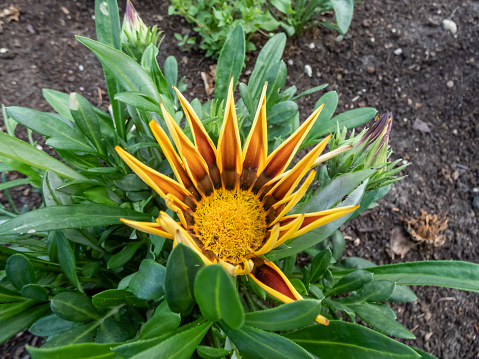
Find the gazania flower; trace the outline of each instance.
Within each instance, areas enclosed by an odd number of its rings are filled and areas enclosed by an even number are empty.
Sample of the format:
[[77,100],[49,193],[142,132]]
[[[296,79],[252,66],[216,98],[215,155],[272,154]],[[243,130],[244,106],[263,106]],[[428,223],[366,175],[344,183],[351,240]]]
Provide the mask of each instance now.
[[[268,156],[267,151],[266,84],[263,90],[251,130],[242,149],[233,96],[233,80],[229,89],[223,123],[217,146],[213,143],[192,107],[176,88],[177,93],[194,137],[195,145],[190,141],[176,122],[161,104],[162,113],[177,149],[177,153],[167,135],[155,121],[150,122],[151,129],[176,175],[176,181],[148,167],[119,147],[115,149],[137,175],[155,190],[165,201],[167,206],[178,215],[179,223],[161,211],[156,222],[139,222],[122,219],[125,224],[144,232],[154,234],[174,240],[174,245],[182,243],[193,249],[207,265],[220,263],[231,276],[247,275],[268,293],[286,303],[303,299],[288,279],[274,263],[266,260],[261,256],[287,241],[354,211],[359,206],[347,206],[314,213],[286,215],[300,201],[316,174],[312,168],[348,148],[343,148],[319,157],[329,140],[329,136],[316,146],[290,170],[285,172],[302,142],[315,122],[322,108],[317,109],[290,137]],[[317,321],[328,324],[327,318],[319,316]]]

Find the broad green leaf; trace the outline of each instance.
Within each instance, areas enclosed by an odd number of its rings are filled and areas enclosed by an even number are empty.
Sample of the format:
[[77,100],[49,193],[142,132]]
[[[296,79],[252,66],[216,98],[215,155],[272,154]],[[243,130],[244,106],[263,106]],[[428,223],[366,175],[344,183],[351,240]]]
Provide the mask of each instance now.
[[132,259],[139,248],[143,245],[143,241],[134,241],[136,242],[131,242],[126,245],[121,251],[112,256],[109,260],[107,264],[107,268],[110,269],[117,268],[122,266]]
[[336,91],[329,91],[320,98],[315,105],[315,109],[319,108],[320,106],[324,104],[324,106],[319,115],[316,121],[307,135],[300,148],[308,146],[314,143],[317,138],[321,137],[324,132],[323,129],[325,125],[332,117],[338,105],[339,97]]
[[77,35],[76,39],[91,50],[96,55],[99,60],[115,77],[126,90],[140,92],[159,101],[160,99],[156,86],[151,79],[141,67],[132,58],[120,51],[96,41],[83,37]]
[[232,77],[234,78],[233,91],[236,87],[244,62],[245,52],[245,37],[242,25],[238,24],[228,36],[221,50],[218,61],[216,71],[215,100],[220,103],[227,98],[228,90]]
[[32,130],[49,138],[46,143],[51,146],[57,148],[69,150],[74,150],[84,152],[96,152],[95,149],[90,146],[81,134],[67,124],[59,120],[52,115],[28,108],[18,107],[9,107],[8,110],[9,115],[17,121]]
[[210,321],[182,332],[173,336],[146,350],[140,352],[132,357],[132,359],[146,359],[157,358],[180,359],[189,359],[208,331],[212,324]]
[[392,310],[388,307],[367,303],[348,305],[351,309],[355,311],[358,316],[366,323],[384,334],[407,339],[415,339],[416,337],[402,325],[385,313],[385,310]]
[[125,92],[119,93],[115,95],[115,99],[116,99],[132,106],[138,109],[147,111],[154,112],[161,114],[161,108],[158,103],[150,101],[150,100],[141,94],[136,92],[129,91]]
[[44,202],[47,207],[51,206],[62,205],[68,205],[73,203],[72,197],[68,195],[57,190],[57,189],[63,185],[63,181],[55,172],[51,171],[47,171],[44,176],[42,186]]
[[243,307],[241,303],[236,289],[231,278],[220,265],[211,265],[203,268],[198,273],[194,286],[194,291],[195,297],[202,313],[205,318],[211,321],[223,320],[229,326],[233,328],[239,328],[243,325],[245,318]]
[[310,326],[284,335],[316,356],[323,358],[363,358],[386,359],[411,359],[420,357],[414,350],[406,345],[393,340],[383,335],[365,327],[355,324],[339,321],[331,321],[329,326],[319,325]]
[[[373,273],[375,280],[386,280],[394,282],[398,285],[428,285],[445,287],[475,292],[479,292],[479,264],[460,261],[423,261],[385,265],[364,269]],[[342,271],[333,274],[343,274],[346,272]]]
[[[344,304],[353,303],[370,302],[374,302],[385,301],[390,298],[396,286],[394,282],[387,281],[383,280],[374,280],[367,283],[360,289],[358,291],[347,297],[339,298],[338,301]],[[349,275],[360,272],[365,273],[369,273],[365,270],[361,270],[348,274]]]
[[126,191],[135,191],[148,190],[149,186],[144,182],[135,174],[129,174],[117,180],[113,181],[115,185],[122,189]]
[[370,205],[387,195],[391,189],[392,185],[387,185],[385,186],[366,193],[362,199],[360,204],[360,208],[357,209],[353,214],[350,219],[351,220],[355,218],[361,214],[363,212],[370,208]]
[[39,319],[33,323],[29,330],[34,335],[46,337],[53,336],[68,329],[72,326],[73,322],[64,320],[53,313],[52,315],[46,316]]
[[44,304],[35,306],[23,311],[16,315],[5,320],[0,318],[0,343],[2,343],[9,338],[27,328],[34,322],[40,318],[50,313],[50,309],[48,304]]
[[284,123],[292,119],[298,112],[298,106],[295,102],[291,101],[285,101],[274,104],[272,108],[268,111],[267,116],[267,121],[268,125],[272,125],[277,124]]
[[93,305],[99,309],[115,307],[120,305],[124,303],[125,299],[130,293],[124,290],[110,289],[101,292],[97,294],[93,295],[92,300]]
[[150,44],[143,53],[141,61],[141,65],[150,76],[155,83],[159,92],[166,96],[170,96],[169,92],[168,83],[161,70],[159,66],[157,61],[157,57],[159,52],[158,48],[154,44]]
[[99,153],[105,154],[104,146],[102,143],[102,138],[98,119],[90,103],[82,96],[77,93],[71,93],[69,101],[69,106],[73,118],[78,127],[82,132],[92,143]]
[[151,219],[150,215],[123,208],[105,205],[95,204],[82,204],[78,205],[54,206],[40,209],[20,215],[0,225],[0,236],[4,235],[43,232],[73,228],[103,226],[113,224],[121,224],[120,218],[127,218],[131,220],[142,221],[147,221]]
[[141,262],[138,272],[134,274],[129,283],[129,288],[131,292],[139,298],[142,299],[158,301],[165,293],[164,287],[165,277],[165,267],[158,263],[150,259],[146,259]]
[[50,348],[82,343],[91,342],[97,330],[100,323],[95,321],[90,323],[82,324],[74,326],[59,334],[50,339],[42,348]]
[[83,322],[100,319],[100,314],[93,305],[90,298],[78,293],[70,292],[62,292],[51,299],[51,308],[54,314],[65,320],[77,322]]
[[125,341],[128,339],[128,335],[126,331],[124,331],[120,324],[116,321],[111,318],[107,318],[99,325],[95,340],[96,343],[120,343]]
[[345,293],[358,290],[371,281],[374,276],[369,272],[361,270],[356,271],[348,274],[341,278],[338,283],[337,283],[329,290],[324,294],[327,296],[331,296],[336,295],[341,293]]
[[283,337],[273,333],[267,332],[245,325],[239,329],[233,329],[219,323],[222,329],[239,350],[244,359],[268,359],[272,358],[279,359],[310,359],[314,358],[311,354],[301,347],[293,342]]
[[418,353],[421,357],[421,358],[426,359],[438,359],[438,358],[431,354],[417,348],[413,347],[411,348]]
[[408,287],[406,286],[396,285],[394,292],[388,300],[388,301],[393,302],[412,302],[417,300],[418,299],[414,292]]
[[82,293],[84,293],[82,286],[77,276],[76,271],[76,265],[74,253],[68,241],[65,236],[62,232],[56,232],[56,242],[58,253],[58,257],[59,263],[63,271],[72,284]]
[[292,1],[290,0],[270,0],[271,4],[278,10],[284,14],[294,14],[295,12],[292,8]]
[[172,312],[169,307],[166,301],[163,301],[157,308],[153,316],[142,327],[140,333],[140,338],[145,339],[153,338],[167,333],[177,328],[180,324],[181,320],[181,316],[177,313]]
[[48,292],[44,287],[37,284],[27,284],[21,289],[21,293],[23,297],[33,299],[42,302],[47,302],[48,300]]
[[343,259],[339,264],[343,267],[349,269],[362,269],[374,267],[378,266],[374,263],[368,260],[358,257],[350,257]]
[[121,50],[121,29],[118,5],[117,0],[97,0],[95,3],[95,24],[97,39],[102,43],[111,46],[116,49]]
[[282,33],[277,34],[266,43],[260,52],[257,59],[252,73],[247,85],[254,101],[259,96],[265,83],[267,73],[274,64],[280,61],[286,44],[286,35]]
[[248,325],[257,328],[270,331],[293,330],[313,323],[321,310],[321,301],[310,299],[305,299],[282,305],[275,308],[261,311],[246,313],[245,320],[245,325]]
[[340,230],[338,230],[331,236],[332,252],[333,257],[337,262],[342,255],[345,249],[345,240],[344,236]]
[[331,261],[332,255],[331,251],[328,248],[319,252],[314,258],[311,264],[311,268],[310,275],[306,283],[306,285],[310,283],[315,283],[328,267]]
[[173,250],[170,255],[167,262],[165,283],[166,299],[171,310],[178,313],[186,312],[191,309],[195,302],[194,293],[194,285],[196,276],[198,272],[204,265],[203,261],[194,251],[182,244],[178,244]]
[[5,268],[5,270],[7,277],[13,285],[16,288],[20,290],[24,286],[31,283],[35,283],[35,277],[34,268],[32,264],[29,259],[25,256],[21,254],[15,254],[8,258]]
[[32,359],[109,359],[116,359],[116,354],[111,349],[119,344],[107,344],[85,343],[80,344],[72,344],[58,347],[48,348],[43,347],[41,348],[32,347],[27,345],[27,349],[30,354]]
[[[176,58],[173,56],[168,56],[164,64],[164,75],[167,82],[169,93],[170,91],[170,99],[176,99],[176,94],[172,87],[173,86],[177,87],[178,77],[178,66]],[[169,108],[165,106],[170,114],[175,112],[170,112]],[[164,98],[169,99],[165,95]],[[166,102],[161,99],[161,102]]]
[[331,4],[334,10],[338,27],[341,33],[345,34],[349,28],[352,19],[354,7],[354,0],[330,0]]
[[43,170],[51,170],[55,172],[59,175],[71,179],[87,179],[75,171],[61,162],[57,160],[27,143],[16,138],[8,135],[0,131],[0,155]]

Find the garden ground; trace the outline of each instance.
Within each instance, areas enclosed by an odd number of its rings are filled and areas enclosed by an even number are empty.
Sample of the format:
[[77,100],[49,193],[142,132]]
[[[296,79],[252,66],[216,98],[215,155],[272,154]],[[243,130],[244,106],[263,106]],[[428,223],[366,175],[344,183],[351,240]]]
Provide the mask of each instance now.
[[[327,90],[336,90],[340,96],[338,112],[365,106],[376,107],[379,112],[394,111],[394,122],[390,143],[394,150],[393,159],[401,158],[411,164],[403,172],[407,177],[398,183],[376,208],[368,211],[342,229],[348,238],[345,256],[360,256],[380,264],[431,259],[440,260],[454,259],[479,263],[479,192],[479,108],[476,101],[479,97],[479,2],[470,0],[458,1],[366,0],[357,6],[350,30],[342,41],[336,41],[337,35],[324,28],[311,29],[301,37],[288,40],[283,58],[288,65],[288,85],[296,85],[300,92],[323,83],[329,83]],[[18,21],[2,22],[0,35],[0,103],[34,108],[43,111],[52,110],[42,97],[41,88],[48,88],[66,92],[79,92],[97,106],[106,108],[108,101],[100,64],[92,54],[74,39],[74,34],[94,38],[94,1],[11,0],[1,2],[0,11],[11,5],[20,11]],[[476,358],[479,354],[479,295],[456,290],[431,287],[416,287],[417,302],[393,306],[400,321],[418,337],[406,342],[442,358]],[[182,52],[177,45],[173,33],[188,34],[192,29],[180,17],[167,17],[168,1],[133,1],[146,24],[159,26],[166,33],[161,47],[159,61],[161,66],[168,55],[174,55],[179,62],[180,76],[186,76],[186,98],[208,100],[200,73],[209,71],[216,61],[204,58],[201,52]],[[420,214],[420,209],[447,216],[446,243],[440,247],[414,242],[403,229],[402,216]],[[14,338],[0,346],[0,356],[8,358],[29,357],[23,347],[26,342],[37,346],[41,342],[27,333]],[[24,186],[12,191],[18,208],[27,203],[30,207],[39,206],[41,195]],[[321,94],[314,94],[300,100],[301,120],[306,119]],[[242,80],[247,79],[257,56],[258,51],[248,54]],[[453,20],[457,25],[456,35],[440,27],[443,19]],[[393,247],[410,248],[403,258],[394,254]],[[261,34],[252,39],[259,49],[267,39]],[[304,72],[304,65],[312,66],[312,78]],[[17,134],[25,139],[26,132],[18,128]],[[16,173],[10,173],[8,179],[15,179]],[[42,146],[45,141],[34,136]]]

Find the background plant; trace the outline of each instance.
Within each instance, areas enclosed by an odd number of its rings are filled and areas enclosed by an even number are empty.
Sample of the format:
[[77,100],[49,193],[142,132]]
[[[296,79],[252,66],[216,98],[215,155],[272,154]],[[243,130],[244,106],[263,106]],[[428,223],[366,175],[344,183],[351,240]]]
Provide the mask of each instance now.
[[[383,335],[412,338],[412,334],[395,320],[395,315],[384,302],[416,300],[408,285],[435,285],[479,292],[478,266],[470,263],[449,261],[407,263],[379,266],[359,258],[341,259],[344,248],[344,237],[337,230],[348,218],[341,218],[272,251],[267,258],[275,261],[307,300],[270,308],[277,303],[251,281],[233,280],[218,266],[203,267],[196,254],[180,245],[171,251],[171,242],[163,238],[134,231],[120,224],[118,217],[147,221],[166,208],[163,202],[123,165],[112,149],[117,143],[149,165],[166,174],[173,175],[146,125],[153,119],[164,126],[157,101],[162,102],[180,123],[182,116],[171,84],[185,90],[177,78],[176,60],[168,57],[162,71],[156,60],[157,47],[148,45],[138,62],[120,51],[120,25],[115,1],[109,1],[107,15],[97,7],[98,42],[84,38],[77,39],[94,52],[103,65],[112,105],[112,116],[92,106],[78,94],[67,95],[46,89],[45,96],[56,112],[51,114],[15,107],[3,109],[7,133],[0,133],[1,171],[17,170],[28,176],[23,180],[42,189],[45,204],[40,209],[20,214],[3,209],[0,239],[9,245],[0,247],[0,337],[1,341],[30,326],[30,331],[47,339],[44,349],[29,348],[32,357],[155,357],[178,356],[223,357],[234,353],[243,357],[311,357],[309,353],[319,356],[388,358],[393,354],[413,358],[426,355]],[[274,85],[285,76],[281,57],[285,41],[285,35],[275,35],[261,51],[248,84],[239,85],[241,97],[236,110],[242,113],[241,126],[245,134],[257,99],[256,90],[267,78],[270,85],[268,115],[270,128],[281,127],[282,134],[269,139],[272,148],[290,134],[295,128],[297,107],[273,124],[275,106],[294,106],[296,89]],[[368,209],[372,192],[388,187],[368,188],[369,183],[385,163],[351,172],[347,168],[323,188],[313,187],[294,212],[318,211],[338,205],[361,204],[360,211]],[[197,100],[191,101],[213,139],[220,129],[227,84],[233,75],[237,80],[244,62],[245,42],[242,28],[237,26],[231,34],[219,59],[214,100],[203,105]],[[305,145],[316,143],[319,137],[344,126],[353,127],[372,119],[376,111],[372,109],[357,109],[332,117],[337,105],[337,94],[329,91],[319,99],[326,106]],[[31,144],[16,139],[11,131],[18,123],[44,135],[68,166],[38,150]],[[303,268],[296,267],[296,254],[307,252],[313,260]],[[329,326],[311,325],[319,312],[333,320]],[[357,316],[377,331],[355,324]],[[210,287],[220,288],[220,296],[212,297]],[[2,181],[3,190],[20,184]],[[342,321],[342,311],[350,321]],[[341,331],[341,344],[335,333]],[[341,130],[334,137],[341,139]]]
[[[353,0],[239,0],[235,1],[225,0],[172,0],[169,9],[169,14],[181,15],[190,23],[195,25],[194,29],[201,37],[199,47],[207,52],[205,56],[218,56],[228,35],[241,23],[247,38],[246,43],[246,51],[255,49],[254,45],[250,40],[256,31],[266,35],[270,32],[282,27],[289,36],[298,35],[309,28],[315,26],[322,25],[339,32],[345,35],[351,22],[354,4]],[[180,46],[189,46],[193,43],[191,36],[178,34],[177,38]],[[322,20],[321,16],[330,11],[335,12],[336,22]]]

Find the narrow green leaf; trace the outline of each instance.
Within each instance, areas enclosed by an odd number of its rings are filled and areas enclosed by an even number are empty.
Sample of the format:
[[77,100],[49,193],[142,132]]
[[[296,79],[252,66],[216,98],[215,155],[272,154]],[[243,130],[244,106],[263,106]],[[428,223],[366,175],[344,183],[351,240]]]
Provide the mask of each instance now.
[[30,179],[28,178],[20,178],[22,179],[18,179],[2,183],[0,183],[0,191],[3,190],[11,188],[16,186],[30,184]]
[[319,325],[310,326],[291,333],[285,334],[285,336],[315,355],[322,358],[363,358],[386,359],[411,359],[420,357],[414,350],[406,345],[393,340],[383,335],[365,327],[355,324],[339,321],[331,321],[329,326]]
[[235,89],[244,63],[245,51],[245,37],[243,27],[239,23],[228,36],[223,47],[222,48],[219,57],[216,71],[215,100],[220,102],[226,99],[230,82],[232,77],[234,78],[233,89]]
[[271,109],[272,106],[278,102],[280,89],[284,88],[286,80],[287,71],[286,64],[282,60],[272,65],[268,72],[265,79],[268,83],[266,98],[267,104],[267,110]]
[[232,354],[232,350],[225,350],[227,349],[208,347],[210,346],[199,345],[196,349],[199,356],[202,358],[210,359],[211,358],[222,358],[225,356],[230,355]]
[[[394,282],[387,281],[383,280],[375,280],[366,284],[359,290],[351,295],[347,297],[339,298],[338,301],[344,304],[350,303],[373,302],[385,301],[390,298],[396,286]],[[369,272],[361,270],[347,275],[351,275],[358,272]]]
[[0,303],[8,303],[20,301],[24,301],[25,299],[17,292],[0,286]]
[[2,320],[6,320],[19,314],[25,311],[35,303],[34,301],[30,300],[24,300],[26,301],[21,301],[10,303],[4,303],[0,304],[0,319]]
[[150,259],[146,259],[141,262],[138,272],[134,274],[129,283],[129,288],[131,292],[141,299],[158,301],[165,293],[164,287],[165,277],[165,267],[158,263]]
[[84,204],[80,205],[55,206],[40,209],[20,215],[0,225],[0,236],[5,235],[29,233],[42,232],[72,228],[77,228],[99,226],[114,224],[121,224],[120,218],[127,218],[131,220],[142,221],[147,221],[151,219],[150,215],[123,208],[105,205],[95,204]]
[[136,242],[131,242],[126,245],[121,251],[112,256],[109,260],[107,264],[107,268],[110,269],[117,268],[122,266],[132,259],[139,248],[143,245],[143,241],[134,241]]
[[31,283],[35,283],[35,277],[34,268],[32,264],[29,259],[25,256],[21,254],[16,254],[9,257],[5,266],[5,270],[7,277],[13,285],[16,288],[20,290],[24,286]]
[[60,347],[68,345],[75,344],[84,343],[93,341],[93,337],[95,336],[97,330],[100,323],[95,321],[90,323],[82,324],[75,326],[73,326],[69,329],[55,336],[48,341],[42,348],[43,349],[56,347]]
[[333,258],[337,261],[339,260],[343,253],[345,249],[345,240],[344,236],[340,230],[338,230],[332,235],[331,239],[332,249]]
[[243,358],[248,359],[257,359],[262,358],[266,359],[270,358],[281,359],[289,359],[293,358],[298,359],[310,359],[314,357],[304,349],[290,340],[276,334],[267,332],[245,325],[239,329],[233,329],[219,323],[222,329],[240,351]]
[[361,270],[356,271],[348,274],[341,278],[338,283],[335,284],[332,289],[328,290],[325,294],[327,296],[331,296],[336,295],[341,293],[345,293],[357,290],[361,288],[372,280],[373,276],[370,272],[365,271]]
[[239,328],[243,325],[245,318],[243,307],[238,296],[237,290],[233,284],[231,277],[226,273],[220,265],[212,265],[202,268],[198,274],[194,286],[194,293],[202,314],[207,319],[213,321],[223,320],[229,326],[233,328]]
[[151,319],[146,322],[142,327],[140,333],[140,337],[143,339],[148,339],[160,336],[169,332],[177,328],[180,324],[181,320],[181,316],[177,313],[172,312],[169,307],[166,301],[163,301],[157,308],[154,314]]
[[310,283],[315,283],[328,267],[331,261],[332,255],[331,251],[328,248],[319,252],[314,258],[311,264],[311,270],[310,275],[306,284],[306,285]]
[[136,108],[147,111],[154,112],[161,114],[161,108],[158,103],[150,101],[149,99],[136,92],[129,91],[125,92],[119,93],[115,95],[115,99],[119,100]]
[[80,283],[76,273],[76,266],[74,253],[68,241],[65,236],[62,232],[56,232],[56,242],[58,253],[58,257],[59,263],[63,271],[72,284],[82,293],[84,293],[81,283]]
[[[165,102],[163,99],[177,99],[177,95],[171,86],[177,86],[178,70],[177,59],[173,56],[168,56],[164,64],[164,71],[165,69],[164,75],[167,82],[168,88],[170,95],[169,97],[164,95],[164,98],[161,99],[161,102]],[[175,112],[170,112],[170,109],[164,105],[170,114]]]
[[[309,89],[293,97],[291,100],[295,101],[296,100],[300,99],[300,98],[310,94],[314,93],[323,89],[327,87],[329,85],[327,84],[323,84]],[[316,109],[319,106],[315,106]],[[334,109],[333,110],[334,112]]]
[[41,305],[35,306],[21,312],[13,317],[6,319],[0,319],[0,343],[2,343],[9,338],[27,328],[34,322],[40,318],[50,313],[50,309],[48,304],[43,304]]
[[438,359],[438,358],[431,354],[417,348],[413,347],[411,348],[418,353],[421,357],[421,358],[426,359]]
[[121,29],[118,5],[117,0],[97,0],[95,3],[95,24],[97,39],[102,43],[111,46],[116,49],[121,50]]
[[8,135],[0,131],[0,155],[43,170],[51,170],[55,172],[59,175],[71,179],[87,179],[75,171],[61,162],[57,160],[27,143],[16,138]]
[[115,307],[120,305],[124,303],[125,299],[130,293],[124,290],[110,289],[101,292],[97,294],[93,295],[92,300],[93,305],[99,309]]
[[47,348],[44,347],[40,348],[32,347],[27,345],[27,349],[30,354],[32,359],[60,359],[64,358],[73,359],[116,359],[116,354],[111,349],[119,344],[107,344],[85,343],[80,344],[72,344],[59,347]]
[[157,57],[159,52],[158,48],[154,44],[150,44],[143,53],[141,61],[141,65],[150,76],[155,83],[159,92],[164,95],[170,97],[168,83],[161,70],[159,66],[157,61]]
[[33,323],[29,330],[34,335],[46,337],[53,336],[68,329],[72,326],[73,322],[64,320],[53,313],[52,315],[46,316],[39,319]]
[[166,299],[171,310],[178,313],[186,312],[191,309],[195,302],[194,293],[194,287],[195,279],[199,270],[205,265],[199,256],[194,251],[182,244],[178,244],[173,250],[170,255],[167,262],[165,283]]
[[84,295],[72,292],[62,292],[51,299],[51,308],[54,314],[65,320],[77,322],[83,322],[100,319],[100,314],[93,305],[90,299]]
[[275,308],[261,311],[246,313],[245,320],[245,324],[257,328],[270,331],[293,330],[313,323],[321,310],[321,301],[310,299],[305,299],[282,305]]

